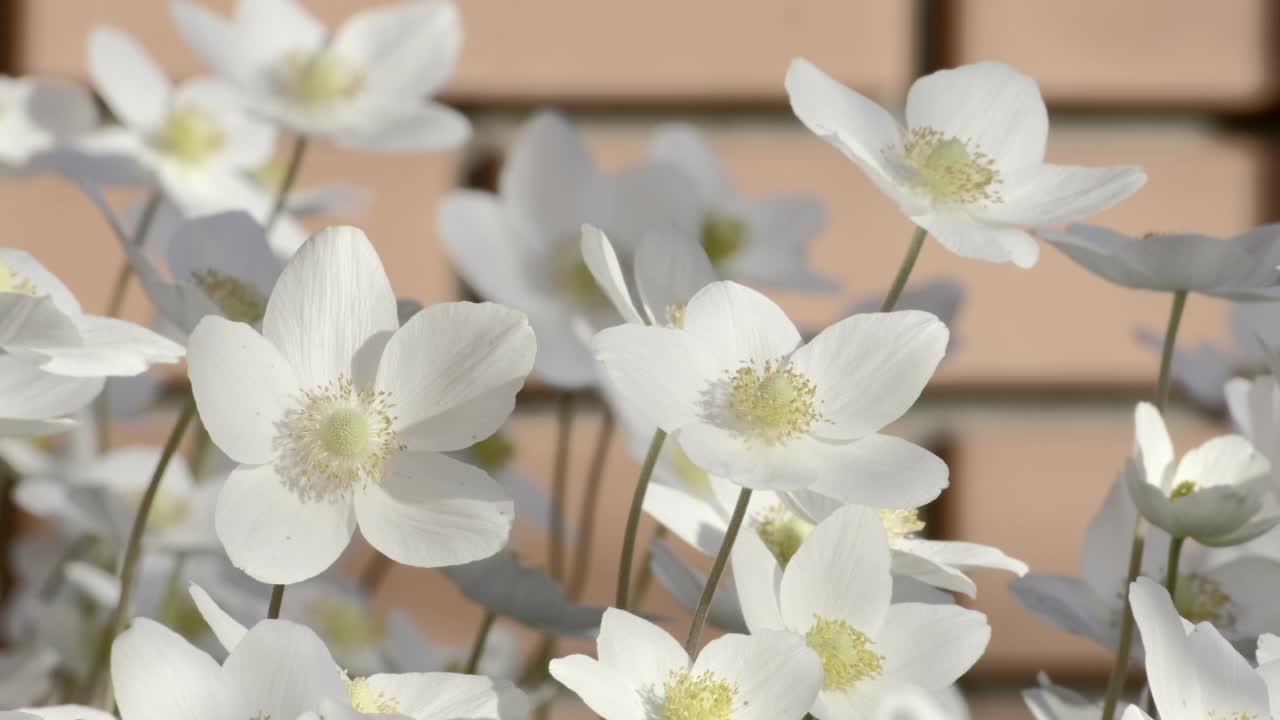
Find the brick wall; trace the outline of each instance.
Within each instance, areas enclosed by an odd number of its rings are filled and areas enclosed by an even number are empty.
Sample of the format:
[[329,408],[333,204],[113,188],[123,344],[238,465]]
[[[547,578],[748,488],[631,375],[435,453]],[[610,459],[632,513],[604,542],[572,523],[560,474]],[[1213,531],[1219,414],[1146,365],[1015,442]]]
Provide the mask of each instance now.
[[[746,192],[813,191],[829,205],[830,224],[813,250],[813,262],[846,283],[843,292],[830,296],[777,295],[801,324],[817,327],[836,318],[851,299],[886,287],[911,230],[893,206],[843,157],[808,133],[788,111],[781,81],[790,57],[804,54],[845,82],[893,106],[915,76],[930,69],[983,59],[1004,60],[1037,77],[1054,114],[1049,159],[1079,164],[1143,164],[1151,180],[1140,193],[1097,220],[1133,232],[1182,229],[1229,235],[1276,217],[1274,114],[1280,99],[1276,5],[1262,0],[1211,3],[1194,0],[1078,0],[1074,2],[847,0],[461,0],[468,43],[446,97],[472,114],[481,146],[499,148],[528,110],[549,105],[569,108],[606,166],[639,156],[651,125],[669,119],[691,120],[705,129]],[[1131,444],[1131,404],[1151,393],[1157,359],[1133,341],[1134,328],[1163,324],[1167,298],[1110,287],[1047,248],[1034,271],[964,261],[928,245],[914,277],[956,276],[967,285],[969,300],[954,330],[964,340],[912,415],[910,426],[945,439],[954,482],[934,516],[937,533],[997,545],[1043,572],[1074,572],[1083,529]],[[458,153],[385,159],[320,147],[308,159],[302,182],[342,179],[368,185],[373,201],[357,219],[379,248],[398,292],[434,302],[460,293],[434,232],[434,201],[456,183],[470,158]],[[9,29],[8,71],[84,79],[85,32],[106,21],[130,30],[179,77],[201,69],[170,26],[163,0],[10,0],[0,6],[0,27]],[[85,201],[55,181],[0,184],[0,212],[6,220],[5,244],[31,248],[91,306],[104,301],[119,252]],[[990,651],[969,680],[981,717],[1024,716],[1009,690],[1029,683],[1037,669],[1096,683],[1106,670],[1106,656],[1089,644],[1034,622],[1004,590],[1005,576],[984,577],[977,606],[990,614],[995,633]],[[398,569],[379,601],[411,608],[423,622],[462,643],[480,616],[433,572]],[[618,440],[610,453],[606,508],[597,533],[592,601],[608,602],[634,463]],[[537,478],[549,477],[555,419],[535,391],[514,425],[520,465]],[[1226,337],[1225,304],[1196,297],[1189,304],[1181,337],[1189,342]],[[1215,423],[1184,408],[1174,412],[1173,433],[1181,446],[1213,431]],[[574,431],[574,478],[583,475],[597,420],[589,410]],[[354,0],[313,0],[307,3],[328,20],[338,20],[363,4]],[[684,617],[655,593],[653,610]],[[541,548],[537,533],[523,529],[519,542]],[[129,312],[144,317],[141,296],[130,298]]]

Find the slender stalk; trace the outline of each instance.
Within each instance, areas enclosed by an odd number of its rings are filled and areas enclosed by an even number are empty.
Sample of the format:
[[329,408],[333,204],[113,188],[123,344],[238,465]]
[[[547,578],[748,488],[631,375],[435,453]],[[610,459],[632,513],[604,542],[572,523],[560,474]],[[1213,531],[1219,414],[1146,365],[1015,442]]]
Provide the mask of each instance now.
[[[1148,528],[1148,522],[1139,513],[1136,520],[1127,578],[1124,588],[1124,602],[1120,633],[1113,666],[1107,684],[1102,716],[1102,720],[1113,720],[1120,696],[1123,692],[1133,640],[1135,620],[1132,614],[1128,588],[1139,576]],[[1155,392],[1155,406],[1162,412],[1168,400],[1173,352],[1187,297],[1187,291],[1178,290],[1174,294],[1163,345],[1159,372]]]
[[2,458],[0,458],[0,598],[6,597],[10,589],[11,577],[8,564],[9,556],[9,547],[16,534],[16,511],[12,501],[12,493],[18,482],[19,478],[14,468]]
[[272,586],[272,590],[269,603],[267,615],[267,620],[274,620],[279,618],[285,591],[286,585],[282,584],[277,584]]
[[1166,572],[1166,577],[1165,586],[1172,601],[1175,597],[1175,593],[1177,589],[1178,571],[1182,549],[1185,541],[1184,537],[1170,538],[1169,551]]
[[601,422],[587,480],[584,498],[581,505],[578,525],[579,539],[568,586],[570,599],[579,599],[584,591],[592,558],[593,540],[596,517],[598,513],[599,498],[603,483],[604,468],[615,427],[615,417],[606,405],[602,411]]
[[550,575],[558,580],[563,580],[565,545],[565,508],[567,501],[569,457],[574,409],[574,396],[572,392],[562,390],[557,399],[557,450],[554,458],[549,535],[548,567]]
[[187,428],[195,414],[196,408],[194,397],[189,397],[184,405],[176,422],[163,448],[161,456],[140,501],[126,546],[119,576],[120,582],[120,598],[98,646],[90,672],[86,679],[86,692],[91,696],[107,673],[111,645],[115,638],[122,631],[128,615],[141,555],[142,541],[149,515],[165,472]]
[[733,546],[745,516],[752,492],[751,488],[742,488],[740,492],[720,549],[715,559],[698,604],[695,610],[689,634],[685,648],[690,657],[694,657],[697,651],[701,633],[706,621],[717,587],[727,563]]
[[664,525],[659,524],[655,529],[651,539],[651,543],[642,565],[638,571],[634,591],[634,604],[637,608],[642,604],[652,583],[653,577],[652,559],[653,555],[652,543],[665,538],[668,533],[668,528]]
[[497,618],[497,614],[491,610],[486,610],[481,625],[475,638],[466,663],[463,670],[463,674],[475,675],[483,655],[485,646],[493,626]]
[[654,433],[638,478],[627,520],[621,554],[615,605],[618,609],[629,610],[630,594],[630,585],[634,551],[642,507],[649,483],[667,435],[663,429],[657,429]]
[[172,628],[177,626],[182,591],[182,582],[184,578],[188,556],[186,552],[177,552],[174,557],[174,563],[167,583],[160,614],[162,622]]
[[880,312],[889,312],[895,308],[921,251],[927,232],[924,228],[916,227],[906,253],[904,256],[893,282],[880,308]]
[[290,156],[284,177],[277,191],[272,208],[264,224],[264,232],[268,238],[275,224],[282,213],[287,202],[287,197],[297,178],[308,142],[306,135],[296,135],[292,147]]

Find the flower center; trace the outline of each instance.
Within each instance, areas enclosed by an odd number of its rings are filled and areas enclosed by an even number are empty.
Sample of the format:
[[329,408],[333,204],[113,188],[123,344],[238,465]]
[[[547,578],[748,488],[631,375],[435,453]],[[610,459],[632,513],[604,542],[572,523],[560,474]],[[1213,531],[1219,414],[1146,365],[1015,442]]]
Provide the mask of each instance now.
[[913,533],[921,531],[925,528],[925,522],[921,520],[917,509],[883,509],[879,511],[882,522],[889,537],[890,543],[900,540]]
[[252,285],[234,276],[222,273],[213,269],[201,271],[192,273],[192,280],[209,298],[227,319],[248,324],[257,324],[264,318],[267,300],[260,291]]
[[387,637],[385,622],[361,604],[339,597],[323,597],[311,600],[306,606],[306,613],[312,626],[316,627],[329,644],[340,653],[353,654],[379,644]]
[[687,306],[683,304],[666,306],[664,313],[664,323],[666,327],[677,329],[682,329],[684,324]]
[[1208,622],[1220,628],[1229,628],[1235,624],[1235,615],[1231,608],[1231,598],[1215,580],[1196,574],[1180,575],[1174,594],[1173,602],[1180,615],[1192,623]]
[[1178,483],[1171,491],[1169,497],[1172,502],[1188,496],[1194,493],[1198,489],[1195,481],[1185,480]]
[[730,376],[729,406],[737,420],[743,433],[770,445],[777,444],[808,432],[813,425],[822,419],[815,407],[815,387],[807,377],[781,362],[766,361],[760,369],[749,363],[745,364]]
[[392,404],[388,393],[367,387],[357,388],[344,376],[335,381],[305,394],[305,404],[287,415],[282,442],[284,446],[280,471],[288,486],[304,500],[340,499],[372,482],[381,483],[384,461],[404,448],[393,428],[395,418],[391,413]]
[[40,294],[39,289],[29,280],[18,275],[15,269],[0,259],[0,293],[14,293],[35,296]]
[[912,173],[911,185],[916,192],[923,194],[944,205],[970,205],[978,203],[1000,203],[1002,199],[996,187],[1002,181],[991,157],[981,151],[969,147],[964,141],[948,136],[931,127],[920,127],[909,130],[903,149],[904,159]]
[[816,615],[814,623],[806,634],[806,642],[821,658],[825,674],[824,687],[833,690],[845,690],[861,681],[878,677],[882,674],[884,658],[873,650],[873,642],[867,635],[841,619],[830,620]]
[[359,93],[364,86],[365,76],[362,70],[333,50],[325,48],[312,53],[300,51],[287,54],[281,62],[279,71],[286,89],[301,103],[313,109],[327,108],[340,101],[349,99]]
[[713,265],[721,266],[735,256],[747,242],[747,227],[745,222],[732,216],[709,213],[703,220],[700,237],[702,246]]
[[688,669],[672,672],[664,686],[664,699],[660,716],[664,720],[731,720],[737,688],[710,671],[695,676]]
[[225,139],[221,128],[210,114],[198,108],[192,107],[178,107],[170,113],[161,132],[159,143],[162,149],[182,163],[188,165],[197,165],[205,161],[222,147]]
[[353,707],[357,712],[369,714],[398,714],[400,710],[400,703],[396,698],[391,697],[380,691],[376,691],[370,686],[367,678],[363,677],[350,678],[344,673],[344,678],[351,703]]
[[814,525],[789,510],[785,505],[778,504],[771,507],[755,520],[755,526],[758,536],[784,569],[804,541],[814,529]]

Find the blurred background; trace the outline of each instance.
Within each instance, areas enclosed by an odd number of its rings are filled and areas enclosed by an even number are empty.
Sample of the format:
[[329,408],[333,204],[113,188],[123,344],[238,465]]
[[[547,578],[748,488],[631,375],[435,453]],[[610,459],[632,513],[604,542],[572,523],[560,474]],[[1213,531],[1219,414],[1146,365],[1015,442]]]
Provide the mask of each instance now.
[[[334,220],[362,226],[378,248],[398,294],[430,302],[466,297],[435,234],[435,203],[450,187],[491,183],[511,133],[533,108],[560,107],[583,129],[599,161],[609,168],[640,158],[654,124],[679,119],[701,127],[746,193],[812,192],[826,202],[829,222],[810,256],[813,267],[843,282],[843,291],[828,295],[773,294],[802,327],[815,330],[841,317],[853,299],[885,291],[912,231],[907,221],[844,156],[809,133],[791,114],[781,80],[792,57],[804,55],[839,79],[891,108],[900,108],[910,81],[931,70],[979,60],[1005,60],[1038,80],[1052,112],[1050,161],[1087,165],[1137,164],[1149,173],[1148,186],[1095,220],[1130,233],[1182,230],[1229,236],[1278,217],[1276,112],[1280,107],[1280,7],[1267,1],[1129,0],[914,2],[903,0],[459,0],[467,38],[460,65],[443,99],[469,113],[478,130],[473,144],[459,153],[382,157],[314,145],[299,185],[341,180],[366,186],[371,199],[354,217],[308,219],[313,229]],[[1169,298],[1110,286],[1045,245],[1040,263],[1030,271],[956,258],[930,240],[912,282],[954,276],[966,289],[950,358],[898,431],[929,439],[952,467],[951,487],[929,511],[931,535],[996,545],[1040,572],[1076,574],[1084,528],[1131,448],[1133,403],[1151,396],[1159,359],[1134,338],[1138,328],[1163,329]],[[164,0],[3,0],[0,4],[0,72],[86,81],[85,40],[91,26],[107,22],[133,33],[178,79],[204,71],[173,29]],[[1057,681],[1090,687],[1105,680],[1108,656],[1092,644],[1041,624],[1020,608],[1004,588],[1010,575],[980,573],[977,606],[992,618],[992,647],[965,682],[976,718],[1025,717],[1016,690],[1033,683],[1036,670],[1047,670]],[[1,244],[29,249],[76,292],[88,310],[102,312],[122,253],[91,205],[64,181],[45,179],[0,183]],[[474,633],[482,614],[434,571],[398,567],[379,589],[379,606],[406,608],[434,636],[463,645]],[[595,551],[588,601],[610,603],[620,537],[637,465],[618,435],[608,457],[606,490],[591,543]],[[516,466],[547,486],[555,447],[555,403],[551,392],[531,386],[511,427]],[[600,416],[595,401],[579,398],[572,442],[569,516],[575,518]],[[1229,343],[1228,304],[1196,296],[1189,301],[1179,344]],[[1222,420],[1175,396],[1169,422],[1179,448],[1219,431]],[[169,421],[162,413],[115,433],[116,443],[160,438]],[[658,588],[646,604],[682,636],[688,615]],[[352,0],[305,0],[306,5],[332,24],[365,4]],[[515,541],[525,559],[537,565],[546,542],[537,530],[520,528]],[[125,315],[144,322],[150,314],[136,285]],[[354,574],[366,558],[357,552],[349,564]],[[206,1],[222,12],[230,0]]]

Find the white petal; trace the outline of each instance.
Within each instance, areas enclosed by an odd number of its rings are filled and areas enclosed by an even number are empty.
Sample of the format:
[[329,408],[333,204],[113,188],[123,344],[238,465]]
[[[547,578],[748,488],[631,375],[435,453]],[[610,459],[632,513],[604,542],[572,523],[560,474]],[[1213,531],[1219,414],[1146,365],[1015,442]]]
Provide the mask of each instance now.
[[90,74],[96,87],[116,117],[127,127],[137,133],[151,133],[159,130],[170,110],[171,84],[165,73],[136,41],[126,33],[108,26],[99,26],[92,31],[89,41]]
[[1188,648],[1195,660],[1201,694],[1200,701],[1202,709],[1215,711],[1228,717],[1267,717],[1270,711],[1267,687],[1263,679],[1248,662],[1222,636],[1211,623],[1199,623],[1187,639]]
[[55,141],[65,140],[90,131],[98,124],[98,110],[90,93],[80,85],[61,80],[30,78],[30,94],[27,98],[25,110],[33,124],[51,135]]
[[1141,480],[1136,472],[1125,472],[1125,478],[1132,501],[1142,515],[1155,526],[1175,535],[1184,535],[1183,529],[1179,527],[1173,513],[1172,503],[1167,495],[1160,489]]
[[667,123],[654,128],[648,150],[648,158],[658,162],[667,163],[679,168],[695,182],[699,195],[711,204],[732,201],[734,196],[732,179],[707,141],[693,125],[685,123]]
[[1009,556],[997,548],[980,544],[958,541],[942,541],[918,539],[904,539],[896,546],[945,564],[962,569],[972,569],[983,568],[1005,570],[1019,576],[1025,575],[1029,569],[1026,563]]
[[1225,485],[1242,485],[1265,476],[1271,470],[1269,461],[1253,447],[1249,440],[1239,435],[1226,435],[1213,438],[1186,453],[1178,464],[1174,476],[1175,484],[1184,480],[1194,481],[1201,488]]
[[372,484],[355,496],[355,509],[362,533],[369,542],[386,556],[400,563],[420,567],[436,567],[461,564],[488,557],[506,546],[514,515],[513,504],[499,485],[482,470],[437,453],[404,452],[388,459],[382,485]]
[[48,296],[60,312],[72,318],[79,318],[84,312],[71,290],[55,275],[42,265],[36,258],[26,251],[8,248],[0,248],[0,258],[8,267],[10,273],[26,280],[35,286],[40,295]]
[[945,687],[967,672],[984,652],[990,639],[991,630],[983,613],[954,606],[911,603],[890,605],[875,641],[876,649],[885,657],[883,683],[908,683],[931,689]]
[[263,464],[275,457],[279,431],[278,426],[301,399],[296,379],[286,360],[274,346],[249,326],[216,316],[207,316],[197,326],[190,338],[189,375],[202,422],[219,448],[238,463]]
[[633,301],[614,248],[605,233],[597,227],[584,224],[582,228],[581,247],[584,262],[601,290],[609,299],[625,323],[645,324]]
[[349,500],[303,500],[289,488],[271,465],[240,466],[230,474],[219,496],[215,518],[217,534],[233,564],[260,582],[275,584],[291,584],[314,577],[332,565],[347,547],[356,525]]
[[794,325],[778,305],[760,292],[729,281],[719,281],[706,286],[689,301],[685,312],[684,331],[696,337],[703,346],[714,352],[719,361],[720,369],[733,371],[748,361],[758,367],[767,362],[777,364],[800,345],[801,338]]
[[716,555],[727,530],[727,519],[718,508],[714,507],[703,499],[671,486],[654,483],[650,485],[644,499],[643,509],[678,537],[709,555]]
[[932,73],[917,80],[909,90],[906,107],[906,120],[909,128],[932,128],[947,136],[972,144],[970,149],[986,152],[1001,172],[1043,162],[1048,132],[1048,113],[1035,80],[1002,63],[983,62]]
[[976,597],[977,587],[974,581],[958,569],[930,558],[895,547],[892,552],[892,572],[895,579],[910,578],[931,587],[963,594],[969,597]]
[[1110,626],[1110,619],[1121,607],[1118,600],[1112,605],[1108,605],[1091,586],[1078,578],[1056,575],[1031,574],[1010,583],[1009,588],[1013,595],[1024,608],[1042,622],[1074,634],[1093,639],[1106,647],[1114,647],[1118,636],[1118,627]]
[[406,445],[415,450],[451,451],[465,448],[495,433],[514,409],[515,396],[531,370],[535,355],[535,337],[524,314],[500,305],[455,302],[436,305],[420,311],[392,336],[381,357],[376,387],[389,393],[397,416],[394,428]]
[[510,551],[505,550],[485,559],[444,568],[443,572],[456,583],[463,594],[483,607],[535,629],[556,634],[588,637],[595,634],[599,627],[603,609],[584,606],[570,600],[560,583],[543,570],[525,565]]
[[40,364],[43,369],[56,374],[84,377],[97,375],[132,376],[146,371],[151,365],[176,363],[185,353],[182,346],[142,326],[115,318],[86,315],[80,318],[79,324],[83,345],[56,347],[28,347],[22,352],[43,355],[48,359]]
[[573,655],[552,660],[549,665],[549,671],[552,677],[578,696],[592,711],[606,720],[642,720],[648,716],[640,695],[628,682],[603,663],[584,655]]
[[1140,462],[1143,472],[1142,480],[1164,490],[1164,482],[1168,467],[1172,464],[1174,458],[1172,442],[1160,411],[1149,402],[1140,402],[1135,408],[1135,442],[1136,456]]
[[457,270],[469,286],[485,299],[502,303],[529,313],[551,302],[548,290],[540,285],[540,278],[532,271],[538,235],[522,224],[490,193],[467,190],[455,190],[445,196],[437,209],[437,230]]
[[776,559],[756,533],[748,529],[740,534],[732,549],[733,576],[744,619],[753,632],[768,629],[786,629],[779,605],[779,595],[782,571]]
[[261,62],[268,62],[271,58],[269,48],[253,47],[243,35],[226,19],[201,5],[187,0],[175,0],[170,5],[170,14],[179,33],[196,54],[219,73],[241,84],[250,83],[253,74]]
[[929,450],[894,436],[874,434],[849,443],[812,442],[808,447],[826,462],[829,470],[807,489],[840,501],[884,508],[913,508],[932,502],[948,485],[949,469],[945,463]]
[[180,282],[194,282],[196,274],[213,270],[246,283],[261,294],[263,300],[269,297],[283,266],[272,252],[260,225],[243,211],[228,211],[183,222],[171,238],[168,253],[169,269]]
[[978,211],[985,219],[1012,224],[1055,224],[1079,220],[1106,209],[1136,192],[1146,183],[1146,175],[1140,168],[1131,166],[1114,166],[1098,168],[1044,164],[1029,166],[1004,176],[1000,190],[1001,201]]
[[1140,578],[1130,586],[1129,595],[1133,614],[1145,649],[1145,660],[1148,682],[1157,707],[1163,716],[1178,717],[1182,708],[1193,709],[1199,705],[1198,670],[1191,655],[1182,621],[1164,589],[1148,578]]
[[663,629],[644,619],[627,612],[611,608],[605,612],[597,643],[599,661],[613,674],[632,688],[633,692],[642,697],[652,697],[652,693],[660,692],[670,673],[688,668],[691,661],[682,646]]
[[624,402],[635,407],[645,415],[646,425],[660,427],[671,433],[694,420],[704,391],[710,381],[716,377],[718,366],[717,361],[698,339],[686,331],[634,325],[624,325],[602,330],[592,341],[594,356]]
[[430,673],[377,674],[367,677],[369,689],[388,698],[396,698],[397,714],[410,716],[414,720],[451,720],[455,718],[467,718],[471,720],[521,720],[528,715],[528,700],[521,691],[506,680],[454,673],[434,672]]
[[105,381],[101,378],[75,378],[49,374],[18,358],[8,355],[0,355],[0,416],[0,422],[15,423],[24,421],[34,423],[33,430],[45,420],[58,420],[84,408],[98,396]]
[[289,52],[306,52],[322,46],[328,38],[328,31],[303,5],[295,0],[250,0],[236,3],[234,26],[243,51],[247,52],[259,64],[279,59]]
[[116,700],[122,716],[135,720],[172,720],[177,717],[195,720],[230,720],[250,712],[233,685],[212,658],[163,625],[145,618],[140,618],[113,642],[111,656],[111,676]]
[[637,291],[654,324],[666,324],[670,310],[683,309],[700,290],[719,279],[701,244],[686,236],[669,232],[657,232],[649,235],[642,241],[635,254],[635,274]]
[[995,262],[1012,262],[1021,268],[1029,268],[1035,265],[1039,256],[1039,247],[1034,238],[1023,230],[985,221],[956,210],[945,210],[931,214],[911,216],[912,221],[924,228],[948,250],[962,257]]
[[597,383],[597,367],[588,344],[592,328],[585,327],[582,316],[567,313],[563,307],[551,306],[542,306],[527,313],[538,344],[534,365],[533,375],[548,385],[561,390],[577,390]]
[[370,126],[340,131],[335,138],[339,144],[361,149],[386,153],[405,153],[454,148],[466,142],[472,133],[471,124],[466,115],[450,107],[437,103],[429,103],[397,115],[392,119],[380,122]]
[[233,618],[230,614],[223,610],[203,588],[193,582],[189,588],[190,595],[197,609],[223,648],[228,652],[233,651],[249,630]]
[[36,362],[42,363],[47,361],[48,353],[68,349],[75,349],[83,343],[81,331],[72,316],[65,314],[49,296],[34,297],[19,293],[2,293],[0,297],[0,347],[11,353],[21,354]]
[[582,223],[601,224],[606,218],[596,216],[603,205],[604,184],[588,150],[578,132],[562,115],[541,111],[526,122],[509,151],[499,182],[499,191],[505,203],[517,216],[530,223],[548,237],[561,238],[576,236]]
[[826,226],[827,216],[825,207],[816,196],[795,194],[765,197],[751,200],[742,211],[742,217],[748,225],[749,241],[740,253],[726,260],[725,272],[734,278],[782,289],[794,289],[815,292],[830,292],[840,289],[841,284],[824,274],[813,271],[809,266],[809,249]]
[[331,47],[345,59],[362,68],[366,72],[363,92],[394,100],[433,95],[444,83],[453,69],[463,41],[460,13],[453,2],[405,2],[362,10],[353,14],[334,36]]
[[325,700],[351,706],[341,671],[320,638],[310,628],[287,621],[275,620],[260,622],[248,632],[226,659],[223,668],[228,677],[240,688],[252,712],[275,718],[295,718],[302,713],[316,708]]
[[837,511],[816,526],[787,565],[781,581],[780,602],[782,615],[789,628],[798,632],[807,631],[819,616],[829,620],[842,619],[873,637],[889,606],[892,587],[890,572],[890,554],[885,531],[878,512],[863,506],[850,506]]
[[294,369],[301,388],[312,389],[346,376],[360,386],[372,380],[377,356],[370,357],[374,337],[382,332],[392,332],[399,327],[395,298],[380,260],[364,233],[353,227],[335,226],[320,231],[302,247],[285,268],[269,301],[263,323],[263,335],[278,348]]
[[711,671],[737,688],[733,717],[737,720],[798,720],[810,709],[822,685],[824,674],[819,656],[797,634],[780,631],[760,631],[749,636],[729,634],[711,641],[700,652],[692,670],[694,674]]

